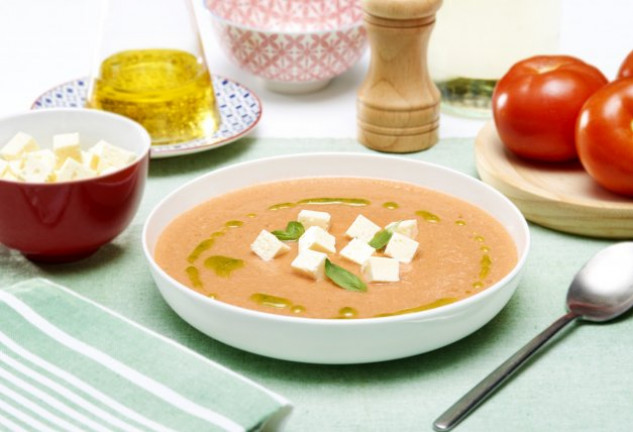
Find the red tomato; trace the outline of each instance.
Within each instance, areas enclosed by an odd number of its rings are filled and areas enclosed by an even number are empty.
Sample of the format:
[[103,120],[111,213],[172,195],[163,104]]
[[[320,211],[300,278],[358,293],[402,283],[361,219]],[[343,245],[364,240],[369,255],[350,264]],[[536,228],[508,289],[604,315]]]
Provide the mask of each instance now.
[[607,189],[620,194],[633,196],[633,77],[615,81],[599,90],[586,101],[579,114],[576,130],[576,136],[579,158],[586,171],[601,185]]
[[576,58],[568,56],[536,56],[516,63],[498,82],[492,95],[492,106],[494,119],[499,136],[508,149],[519,156],[531,159],[554,162],[575,159],[577,155],[574,139],[575,123],[580,109],[589,96],[608,82],[605,76],[596,68]]
[[633,77],[633,51],[631,51],[625,59],[621,65],[618,72],[617,79],[632,77]]

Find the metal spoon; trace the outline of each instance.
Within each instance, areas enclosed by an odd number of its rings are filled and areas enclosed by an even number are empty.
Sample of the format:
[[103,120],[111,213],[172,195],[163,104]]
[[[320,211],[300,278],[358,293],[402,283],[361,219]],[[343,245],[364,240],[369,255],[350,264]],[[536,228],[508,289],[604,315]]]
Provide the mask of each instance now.
[[633,306],[633,242],[621,242],[605,248],[592,257],[575,276],[569,288],[566,301],[568,313],[564,315],[542,332],[485,378],[439,417],[433,424],[435,431],[449,431],[472,412],[551,338],[568,324],[578,318],[595,322],[604,322],[620,316]]

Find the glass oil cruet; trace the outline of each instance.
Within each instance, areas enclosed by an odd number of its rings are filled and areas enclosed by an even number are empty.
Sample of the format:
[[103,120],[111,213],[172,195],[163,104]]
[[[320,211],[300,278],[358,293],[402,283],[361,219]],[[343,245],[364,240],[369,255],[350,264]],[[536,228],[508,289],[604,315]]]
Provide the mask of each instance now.
[[152,137],[152,145],[170,144],[208,138],[216,131],[220,122],[210,73],[203,53],[194,6],[190,0],[108,0],[104,3],[101,26],[102,40],[94,62],[87,107],[106,110],[126,116],[142,124]]
[[534,55],[554,54],[558,53],[561,15],[561,0],[443,0],[429,44],[429,68],[432,78],[442,93],[442,108],[446,113],[476,118],[489,118],[491,114],[491,95],[497,82],[515,62]]

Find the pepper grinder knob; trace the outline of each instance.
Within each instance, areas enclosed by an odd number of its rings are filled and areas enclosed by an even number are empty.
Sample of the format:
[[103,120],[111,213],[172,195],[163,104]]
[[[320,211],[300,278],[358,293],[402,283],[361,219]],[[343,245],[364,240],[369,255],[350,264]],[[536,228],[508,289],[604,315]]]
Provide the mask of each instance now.
[[440,93],[430,77],[427,66],[427,48],[436,13],[442,4],[442,0],[362,0],[366,30],[371,50],[371,58],[367,76],[358,91],[357,106],[358,140],[367,147],[380,151],[402,153],[427,149],[438,141]]

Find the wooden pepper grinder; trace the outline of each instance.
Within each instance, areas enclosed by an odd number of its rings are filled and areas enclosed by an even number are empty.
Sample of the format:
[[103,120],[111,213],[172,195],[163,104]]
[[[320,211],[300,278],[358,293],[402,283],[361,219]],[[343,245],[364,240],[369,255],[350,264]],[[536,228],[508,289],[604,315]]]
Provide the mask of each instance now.
[[358,139],[364,145],[378,151],[403,153],[427,149],[436,143],[438,138],[440,93],[430,78],[427,67],[427,48],[436,13],[443,0],[363,0],[363,9],[365,13],[365,25],[371,50],[371,59],[368,74],[358,92],[357,105]]

